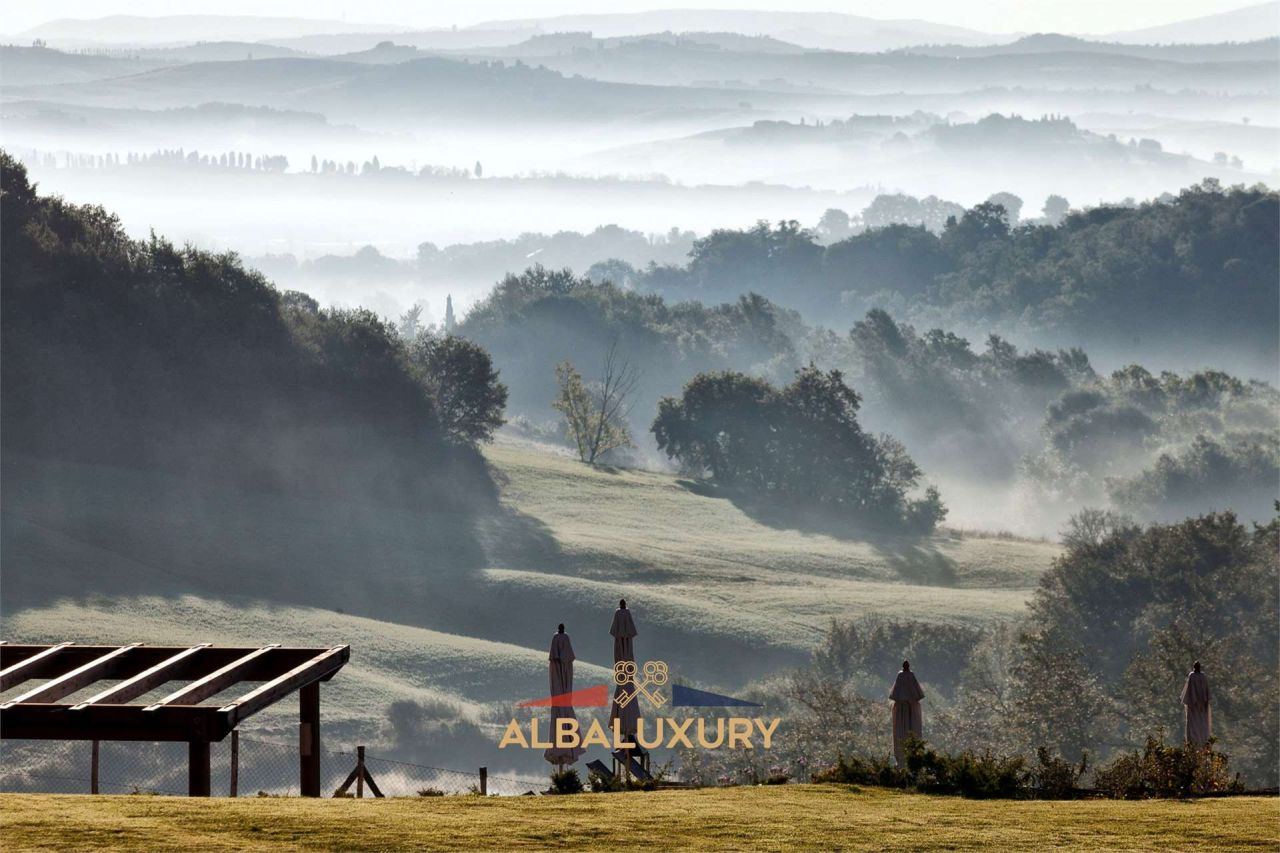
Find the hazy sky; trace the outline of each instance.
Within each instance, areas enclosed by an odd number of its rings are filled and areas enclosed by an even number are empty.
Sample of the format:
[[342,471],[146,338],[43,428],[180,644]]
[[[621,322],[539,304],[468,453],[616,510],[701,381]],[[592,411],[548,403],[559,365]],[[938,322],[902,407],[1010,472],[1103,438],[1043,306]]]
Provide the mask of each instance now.
[[587,12],[636,11],[658,8],[721,8],[837,11],[877,18],[919,18],[992,32],[1037,31],[1096,33],[1150,26],[1251,5],[1241,0],[962,0],[897,0],[893,3],[864,0],[691,0],[687,3],[638,0],[470,0],[466,2],[404,2],[400,0],[279,0],[270,3],[259,0],[41,0],[37,2],[10,1],[0,13],[0,32],[13,33],[46,21],[64,17],[89,18],[112,14],[221,14],[270,15],[342,19],[426,27],[470,24],[486,20]]

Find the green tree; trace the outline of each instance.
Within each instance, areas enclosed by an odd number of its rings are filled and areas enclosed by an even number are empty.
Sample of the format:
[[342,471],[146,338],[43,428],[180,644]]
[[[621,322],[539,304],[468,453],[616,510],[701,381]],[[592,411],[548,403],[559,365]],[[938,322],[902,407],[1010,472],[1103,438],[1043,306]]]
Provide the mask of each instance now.
[[1042,211],[1046,222],[1052,226],[1057,226],[1063,222],[1070,210],[1070,203],[1064,196],[1052,194],[1046,198]]
[[992,195],[987,199],[988,203],[998,205],[1004,209],[1006,214],[1006,221],[1010,228],[1017,226],[1020,220],[1021,213],[1024,203],[1021,197],[1009,192],[999,192]]
[[1031,603],[1031,626],[1020,644],[1017,696],[1024,726],[1044,744],[1059,746],[1065,755],[1079,747],[1136,746],[1157,727],[1179,736],[1183,724],[1178,692],[1193,661],[1202,660],[1213,685],[1213,732],[1234,766],[1256,783],[1274,785],[1280,760],[1280,612],[1280,519],[1249,530],[1228,512],[1142,528],[1115,517],[1090,516],[1070,526],[1066,550],[1043,579]]
[[606,351],[599,382],[587,384],[577,369],[567,360],[556,367],[559,393],[552,405],[564,416],[567,432],[574,442],[580,459],[591,465],[610,451],[633,446],[627,420],[639,379],[639,371],[618,355],[616,342]]
[[975,250],[985,243],[1007,239],[1010,233],[1009,212],[1000,204],[988,201],[979,204],[965,212],[959,219],[949,219],[942,238],[943,246],[957,258]]
[[688,471],[722,485],[777,496],[791,503],[827,504],[844,508],[858,521],[921,532],[929,531],[946,515],[936,490],[926,492],[924,500],[908,500],[907,493],[918,485],[921,473],[900,443],[888,436],[877,438],[865,433],[856,419],[861,399],[837,371],[822,372],[812,364],[796,372],[793,382],[780,389],[761,379],[734,372],[702,373],[687,383],[680,398],[663,398],[651,428],[659,447]]
[[421,332],[410,347],[410,360],[435,403],[439,420],[446,436],[456,444],[473,444],[491,440],[494,432],[505,422],[503,415],[508,393],[487,352],[475,343],[453,335],[438,336]]
[[829,208],[824,212],[815,229],[816,234],[826,243],[830,244],[845,239],[851,235],[852,229],[849,215],[844,210]]

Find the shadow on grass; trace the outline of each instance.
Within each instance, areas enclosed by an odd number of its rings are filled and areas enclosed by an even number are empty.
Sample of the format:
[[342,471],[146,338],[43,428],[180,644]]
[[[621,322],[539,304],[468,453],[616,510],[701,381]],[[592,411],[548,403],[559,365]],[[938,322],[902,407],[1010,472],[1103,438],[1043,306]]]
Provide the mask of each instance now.
[[933,535],[912,535],[857,521],[841,510],[823,506],[806,506],[721,487],[705,481],[679,478],[677,484],[691,493],[702,497],[727,500],[754,521],[774,529],[824,535],[844,541],[867,543],[907,582],[938,586],[954,586],[958,579],[954,561],[938,550]]

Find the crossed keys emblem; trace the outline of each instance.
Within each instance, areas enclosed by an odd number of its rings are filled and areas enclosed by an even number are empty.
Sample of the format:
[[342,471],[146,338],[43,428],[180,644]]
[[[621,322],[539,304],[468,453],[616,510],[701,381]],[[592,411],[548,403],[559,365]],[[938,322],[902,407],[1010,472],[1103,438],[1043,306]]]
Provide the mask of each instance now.
[[[642,694],[655,706],[666,704],[667,698],[658,688],[667,683],[669,676],[667,663],[660,661],[647,661],[641,670],[634,661],[618,661],[613,668],[613,679],[615,684],[623,687],[614,700],[619,708],[624,708]],[[627,691],[625,685],[633,685],[634,689]]]

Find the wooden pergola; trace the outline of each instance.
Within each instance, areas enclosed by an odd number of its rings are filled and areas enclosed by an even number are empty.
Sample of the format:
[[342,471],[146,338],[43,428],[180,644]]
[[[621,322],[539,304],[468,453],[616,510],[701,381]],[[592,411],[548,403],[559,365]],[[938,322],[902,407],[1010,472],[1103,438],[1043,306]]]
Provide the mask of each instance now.
[[[223,740],[243,720],[297,691],[300,705],[300,789],[303,796],[320,796],[320,682],[329,680],[349,661],[350,647],[304,648],[273,645],[253,648],[214,647],[206,643],[188,647],[153,646],[137,643],[121,646],[80,645],[68,642],[49,645],[23,645],[0,642],[0,694],[32,680],[40,683],[0,703],[0,738],[11,739],[154,741],[186,742],[189,746],[189,795],[210,795],[210,743]],[[243,681],[260,683],[232,700],[200,705]],[[175,681],[187,683],[160,697],[141,702],[135,701]],[[90,689],[99,681],[115,682],[84,698],[62,701]]]

